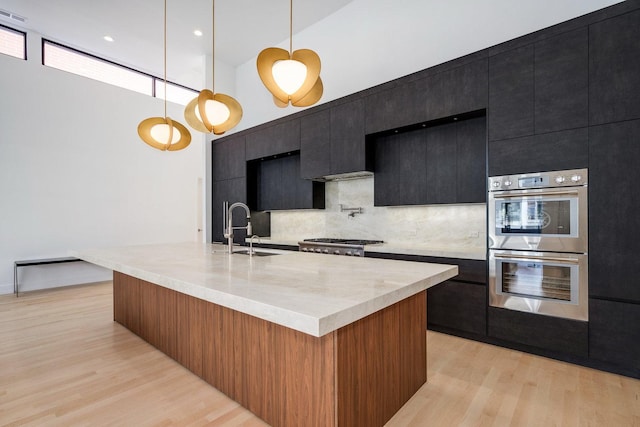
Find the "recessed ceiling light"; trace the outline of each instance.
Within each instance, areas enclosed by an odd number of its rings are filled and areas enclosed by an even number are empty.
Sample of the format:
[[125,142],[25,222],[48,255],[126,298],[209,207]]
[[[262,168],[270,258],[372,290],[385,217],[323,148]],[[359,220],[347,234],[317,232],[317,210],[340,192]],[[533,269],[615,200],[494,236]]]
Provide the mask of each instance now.
[[106,34],[103,38],[104,40],[109,42],[113,42],[114,40],[111,36],[107,35]]
[[193,31],[194,35],[199,37],[203,35],[203,32],[200,30],[197,29]]

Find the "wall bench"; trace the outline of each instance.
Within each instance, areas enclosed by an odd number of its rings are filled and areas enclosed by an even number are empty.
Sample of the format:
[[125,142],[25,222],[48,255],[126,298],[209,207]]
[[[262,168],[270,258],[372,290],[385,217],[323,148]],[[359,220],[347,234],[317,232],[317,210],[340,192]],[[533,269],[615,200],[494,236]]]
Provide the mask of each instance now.
[[14,292],[17,298],[19,295],[18,268],[31,266],[42,265],[57,264],[75,262],[82,261],[84,260],[74,257],[61,257],[57,258],[38,259],[26,260],[20,260],[14,262]]

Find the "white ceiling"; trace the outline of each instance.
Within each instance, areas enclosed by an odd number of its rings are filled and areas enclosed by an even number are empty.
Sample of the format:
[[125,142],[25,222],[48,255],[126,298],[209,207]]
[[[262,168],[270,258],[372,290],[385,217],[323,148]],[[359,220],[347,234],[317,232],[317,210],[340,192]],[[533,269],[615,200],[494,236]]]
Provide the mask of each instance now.
[[[45,37],[99,56],[157,75],[162,76],[163,12],[164,0],[115,0],[103,1],[71,0],[0,0],[0,9],[27,18],[25,24],[0,16],[0,24],[38,32]],[[289,0],[217,0],[215,4],[216,12],[216,59],[235,67],[253,58],[263,49],[281,43],[289,38]],[[178,65],[188,68],[202,67],[204,55],[211,53],[211,0],[167,0],[168,19],[167,26],[169,78]],[[293,5],[293,29],[295,33],[319,21],[351,2],[353,0],[294,0]],[[201,29],[205,35],[198,38],[193,35],[194,29]],[[102,39],[108,34],[116,41],[109,43]]]

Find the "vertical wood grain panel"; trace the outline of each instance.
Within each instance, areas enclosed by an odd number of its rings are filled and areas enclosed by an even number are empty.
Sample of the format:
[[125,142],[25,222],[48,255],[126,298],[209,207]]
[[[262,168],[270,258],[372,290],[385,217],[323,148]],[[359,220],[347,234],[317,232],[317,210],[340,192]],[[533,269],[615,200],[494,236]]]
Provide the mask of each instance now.
[[230,397],[235,395],[234,384],[234,376],[235,366],[233,342],[233,311],[212,303],[205,302],[203,333],[203,379]]
[[176,309],[175,314],[175,360],[182,365],[190,369],[190,321],[189,302],[190,296],[178,292],[170,291],[175,294],[175,305]]
[[200,377],[203,377],[203,362],[204,332],[205,312],[207,302],[193,297],[188,297],[189,330],[189,363],[188,367],[192,372]]
[[114,316],[114,320],[127,328],[136,334],[140,336],[140,284],[138,280],[130,276],[114,272],[113,280]]
[[158,333],[159,335],[159,344],[158,348],[170,357],[177,361],[177,350],[176,303],[176,292],[160,286],[156,286],[158,299],[157,306],[159,313]]
[[140,336],[152,345],[160,349],[159,334],[159,318],[158,307],[159,303],[157,290],[158,286],[142,280],[134,279],[139,281],[140,285]]

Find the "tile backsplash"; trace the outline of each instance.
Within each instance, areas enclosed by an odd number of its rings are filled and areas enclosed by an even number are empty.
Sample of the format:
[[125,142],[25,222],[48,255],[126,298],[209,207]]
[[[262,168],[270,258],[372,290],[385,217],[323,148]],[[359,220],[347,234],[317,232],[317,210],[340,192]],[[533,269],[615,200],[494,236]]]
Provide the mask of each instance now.
[[[278,240],[296,241],[306,238],[327,237],[383,240],[391,245],[397,246],[433,248],[484,248],[486,244],[486,204],[433,205],[427,206],[374,207],[374,177],[327,182],[325,189],[325,210],[305,210],[271,211],[271,239]],[[341,205],[345,208],[362,208],[364,213],[351,215],[348,211],[341,212]]]

